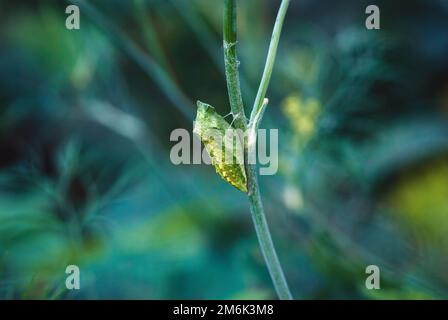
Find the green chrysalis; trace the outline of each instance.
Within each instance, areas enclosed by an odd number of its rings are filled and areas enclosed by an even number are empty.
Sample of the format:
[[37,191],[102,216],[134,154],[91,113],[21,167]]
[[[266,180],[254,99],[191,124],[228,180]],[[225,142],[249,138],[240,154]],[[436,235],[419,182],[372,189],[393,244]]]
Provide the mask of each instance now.
[[197,103],[198,109],[193,132],[198,135],[201,141],[203,142],[215,168],[217,173],[226,181],[241,191],[247,194],[247,181],[244,164],[244,145],[239,136],[233,134],[233,128],[223,117],[218,114],[212,106],[198,101]]

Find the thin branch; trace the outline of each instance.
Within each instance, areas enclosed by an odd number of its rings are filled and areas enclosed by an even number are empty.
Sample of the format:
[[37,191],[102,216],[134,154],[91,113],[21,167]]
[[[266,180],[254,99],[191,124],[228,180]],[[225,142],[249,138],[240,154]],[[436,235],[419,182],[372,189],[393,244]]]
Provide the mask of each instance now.
[[292,296],[290,291],[281,265],[276,252],[271,236],[269,228],[264,211],[258,184],[257,167],[256,165],[249,165],[247,169],[247,176],[249,184],[249,194],[250,207],[252,218],[256,231],[262,253],[279,299],[284,300],[291,300]]
[[228,92],[232,114],[235,118],[234,124],[237,129],[245,130],[247,125],[247,120],[245,115],[241,92],[238,68],[239,64],[236,51],[237,37],[236,14],[236,7],[235,0],[224,0],[223,34],[224,38],[223,44],[224,48],[225,67]]
[[255,115],[262,106],[268,88],[274,65],[278,46],[281,33],[285,16],[289,6],[290,0],[282,0],[277,16],[272,35],[264,70],[252,111],[251,118]]
[[[256,133],[252,132],[253,141],[249,141],[245,147],[245,165],[247,177],[248,189],[248,194],[253,222],[255,227],[261,250],[275,288],[279,298],[286,300],[293,299],[290,291],[275,249],[265,215],[258,184],[257,166],[249,163],[248,159],[254,154],[256,143]],[[235,0],[224,0],[224,47],[225,65],[229,98],[232,112],[235,117],[235,128],[246,130],[247,126],[247,121],[244,112],[238,73],[238,63],[236,52],[237,37],[236,30],[236,9]],[[261,83],[259,93],[256,98],[262,97],[259,107],[257,102],[255,104],[257,107],[253,109],[250,124],[250,131],[256,130],[259,124],[264,111],[267,105],[267,99],[265,97],[275,58],[275,54],[278,44],[281,28],[289,1],[283,1],[279,13],[274,29],[274,33],[269,52],[265,70]]]

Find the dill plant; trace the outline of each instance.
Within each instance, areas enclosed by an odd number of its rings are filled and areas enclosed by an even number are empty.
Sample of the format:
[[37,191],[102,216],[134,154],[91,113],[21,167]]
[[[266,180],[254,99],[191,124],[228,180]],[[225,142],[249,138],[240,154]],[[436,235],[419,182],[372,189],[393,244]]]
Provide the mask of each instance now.
[[232,122],[234,128],[247,133],[248,140],[244,140],[244,162],[241,170],[239,162],[232,167],[223,161],[222,154],[215,145],[215,141],[211,140],[206,137],[207,130],[219,128],[224,136],[225,125],[228,125],[223,118],[214,111],[213,107],[198,101],[198,113],[195,125],[195,131],[201,138],[214,161],[217,172],[228,182],[247,194],[250,205],[251,214],[262,253],[279,299],[290,300],[292,297],[274,246],[263,207],[258,180],[257,166],[249,158],[253,159],[256,146],[256,132],[268,103],[266,95],[274,64],[283,23],[289,4],[291,0],[282,0],[277,16],[272,35],[264,69],[249,121],[247,120],[244,109],[238,69],[239,63],[237,56],[237,47],[236,0],[224,0],[223,29],[223,44],[226,80],[231,112],[234,118]]

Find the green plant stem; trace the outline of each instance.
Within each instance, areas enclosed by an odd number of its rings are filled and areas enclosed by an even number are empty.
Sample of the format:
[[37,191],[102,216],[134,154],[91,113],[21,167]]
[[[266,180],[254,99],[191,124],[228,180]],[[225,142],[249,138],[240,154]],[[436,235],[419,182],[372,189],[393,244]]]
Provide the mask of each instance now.
[[237,37],[236,12],[236,7],[235,0],[224,0],[223,34],[224,41],[223,42],[224,52],[225,68],[228,92],[230,103],[231,111],[234,117],[234,126],[238,129],[245,131],[247,126],[247,120],[245,115],[240,86],[239,74],[238,70],[239,64],[236,51]]
[[285,276],[277,255],[271,236],[267,221],[265,215],[260,193],[258,184],[257,169],[257,165],[249,165],[247,168],[247,176],[249,183],[249,193],[248,193],[252,218],[256,231],[261,250],[279,299],[284,300],[291,300],[292,298]]
[[[287,283],[273,243],[263,207],[258,183],[257,166],[247,162],[249,156],[255,149],[255,143],[248,143],[245,148],[245,164],[248,183],[248,195],[251,213],[256,232],[262,253],[267,266],[275,288],[279,298],[283,300],[290,300],[292,297]],[[237,117],[234,122],[236,128],[245,130],[247,127],[247,121],[245,116],[243,103],[241,97],[241,91],[238,72],[238,61],[236,51],[237,36],[236,31],[236,7],[235,0],[224,0],[224,46],[225,66],[228,91],[232,114]],[[256,108],[252,109],[251,125],[258,127],[258,121],[262,118],[257,116],[265,104],[264,98],[266,93],[274,62],[282,25],[289,1],[283,1],[276,22],[267,60],[265,69],[255,103]],[[258,107],[258,100],[261,96],[261,102]]]
[[273,69],[280,37],[282,29],[285,16],[289,6],[290,0],[282,0],[277,16],[272,35],[264,70],[257,94],[252,111],[251,118],[259,111],[263,104],[269,84]]

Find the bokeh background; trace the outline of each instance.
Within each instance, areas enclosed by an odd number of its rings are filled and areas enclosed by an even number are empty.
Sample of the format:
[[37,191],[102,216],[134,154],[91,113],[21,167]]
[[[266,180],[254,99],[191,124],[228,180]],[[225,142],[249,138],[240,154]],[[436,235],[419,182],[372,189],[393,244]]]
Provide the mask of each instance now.
[[[29,1],[0,1],[0,299],[267,299],[276,298],[252,226],[246,197],[219,178],[210,165],[173,165],[170,161],[170,132],[178,127],[192,130],[196,99],[211,103],[223,115],[229,112],[223,68],[221,30],[222,0],[115,0],[77,1],[81,10],[81,29],[70,31],[65,28],[65,7],[72,2],[43,0]],[[293,0],[285,22],[276,65],[268,94],[270,102],[262,127],[279,129],[279,173],[261,178],[262,194],[274,241],[295,299],[439,299],[448,297],[448,4],[445,0],[374,1],[381,8],[381,31],[367,31],[365,25],[367,1]],[[244,99],[248,111],[252,104],[260,78],[279,1],[270,0],[239,0],[238,44]],[[65,267],[73,263],[81,268],[81,290],[69,291],[65,288]],[[381,268],[381,290],[365,290],[366,266],[373,264]]]

